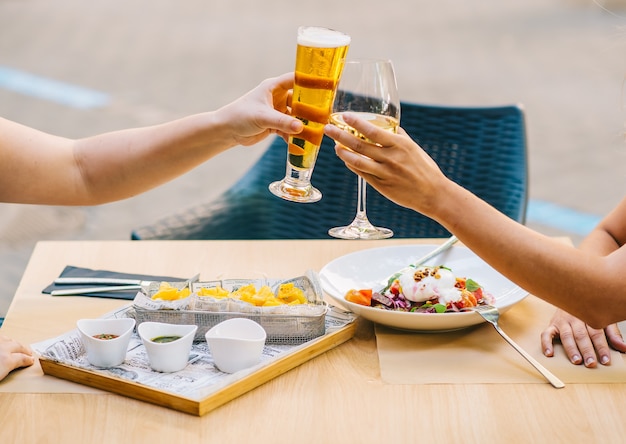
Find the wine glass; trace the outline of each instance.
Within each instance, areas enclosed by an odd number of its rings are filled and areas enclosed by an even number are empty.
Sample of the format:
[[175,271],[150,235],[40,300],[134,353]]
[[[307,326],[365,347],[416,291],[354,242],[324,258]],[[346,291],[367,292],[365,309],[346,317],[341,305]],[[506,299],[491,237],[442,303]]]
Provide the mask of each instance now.
[[[333,105],[333,109],[330,118],[331,123],[365,140],[368,140],[351,127],[345,124],[342,114],[348,112],[358,115],[375,125],[384,129],[395,133],[399,125],[400,117],[400,103],[392,61],[386,60],[348,60],[345,64]],[[387,228],[377,227],[371,224],[366,213],[366,181],[358,175],[358,193],[356,215],[350,225],[332,228],[327,232],[334,237],[344,239],[385,239],[393,236],[393,231]]]

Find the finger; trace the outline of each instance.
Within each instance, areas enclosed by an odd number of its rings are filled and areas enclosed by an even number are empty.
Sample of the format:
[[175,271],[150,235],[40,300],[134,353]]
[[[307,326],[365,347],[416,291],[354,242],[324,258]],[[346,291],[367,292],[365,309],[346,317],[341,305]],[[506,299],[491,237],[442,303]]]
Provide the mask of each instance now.
[[562,325],[558,331],[558,335],[563,346],[565,352],[569,359],[573,364],[578,365],[583,363],[583,359],[580,351],[577,344],[574,333],[569,325]]
[[596,347],[601,350],[605,350],[605,356],[608,350],[608,345],[603,331],[594,329],[581,322],[580,324],[572,324],[572,328],[574,339],[581,354],[584,365],[589,368],[596,368],[598,361],[598,356]]
[[608,344],[604,335],[604,331],[595,329],[585,325],[584,329],[580,328],[574,328],[574,335],[579,349],[582,354],[584,365],[590,368],[594,368],[597,366],[598,360],[602,360],[604,355],[604,360],[609,359],[610,361],[610,352]]
[[359,138],[331,124],[327,124],[324,128],[324,133],[328,136],[336,141],[340,145],[351,150],[365,155],[366,146],[370,144]]
[[554,351],[553,344],[554,338],[558,336],[558,331],[555,326],[551,325],[541,333],[541,344],[543,352],[545,356],[550,357],[554,356]]
[[30,348],[22,345],[16,341],[3,336],[4,337],[0,337],[0,380],[7,376],[8,373],[17,368],[31,366],[34,362],[34,357]]
[[30,366],[34,364],[34,360],[33,356],[21,353],[13,353],[8,356],[4,357],[1,363],[0,368],[0,380],[7,376],[10,372],[16,369]]
[[335,147],[335,151],[338,157],[343,160],[347,167],[356,174],[364,176],[367,174],[371,173],[376,163],[371,159],[348,148],[338,143]]
[[343,114],[343,118],[346,124],[347,124],[353,128],[359,133],[374,143],[384,147],[392,145],[393,135],[394,133],[382,129],[359,117],[355,114],[348,112]]
[[285,73],[276,77],[267,79],[266,81],[271,85],[273,85],[270,89],[274,89],[278,87],[287,90],[292,88],[294,84],[294,75],[293,71],[288,73]]
[[21,344],[13,339],[4,337],[2,339],[4,343],[2,348],[5,352],[15,354],[23,354],[31,357],[33,353],[30,347]]
[[262,128],[270,129],[276,131],[288,134],[297,134],[303,130],[303,123],[298,119],[277,111],[272,110],[261,114],[258,120],[258,125]]
[[605,328],[606,337],[611,347],[623,353],[626,352],[626,343],[623,338],[622,334],[617,324],[611,324]]
[[358,174],[364,173],[375,174],[380,168],[378,164],[379,162],[376,158],[381,150],[381,148],[351,134],[332,125],[326,125],[325,130],[326,134],[337,142],[335,153],[345,162],[347,167],[354,171],[353,167],[359,170]]
[[[359,168],[362,168],[365,157],[354,152],[348,148],[339,144],[335,144],[335,152],[340,159],[344,161],[346,167],[355,174],[361,176],[367,180],[367,177],[373,177]],[[357,168],[355,164],[359,166]]]
[[23,353],[14,353],[11,358],[12,364],[14,369],[17,368],[31,366],[34,362],[34,358],[32,355]]
[[603,365],[610,365],[610,348],[608,344],[607,339],[603,329],[598,330],[587,326],[588,333],[588,337],[591,339],[592,345],[599,360]]

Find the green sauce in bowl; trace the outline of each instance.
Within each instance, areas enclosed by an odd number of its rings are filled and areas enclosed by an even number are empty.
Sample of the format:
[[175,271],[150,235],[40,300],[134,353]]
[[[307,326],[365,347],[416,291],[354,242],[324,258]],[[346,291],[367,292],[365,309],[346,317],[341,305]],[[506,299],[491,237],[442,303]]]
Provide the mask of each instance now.
[[173,336],[159,336],[151,339],[152,342],[159,343],[167,343],[175,341],[181,338],[181,336],[177,336],[171,335]]

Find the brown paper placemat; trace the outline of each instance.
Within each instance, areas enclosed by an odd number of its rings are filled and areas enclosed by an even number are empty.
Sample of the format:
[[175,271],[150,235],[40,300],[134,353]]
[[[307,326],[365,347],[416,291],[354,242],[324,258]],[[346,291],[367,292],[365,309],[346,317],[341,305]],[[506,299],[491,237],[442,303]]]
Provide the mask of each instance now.
[[[484,323],[476,327],[445,333],[416,333],[401,331],[382,326],[376,325],[377,346],[382,380],[390,384],[460,384],[483,383],[547,383],[542,375],[503,339],[490,324]],[[599,365],[593,370],[580,365],[574,365],[569,362],[561,345],[555,344],[555,357],[546,358],[541,351],[540,334],[547,325],[554,311],[554,307],[533,296],[529,296],[501,316],[499,325],[517,343],[565,383],[607,383],[626,382],[626,364],[622,355],[616,351],[612,351],[612,362],[610,366]]]

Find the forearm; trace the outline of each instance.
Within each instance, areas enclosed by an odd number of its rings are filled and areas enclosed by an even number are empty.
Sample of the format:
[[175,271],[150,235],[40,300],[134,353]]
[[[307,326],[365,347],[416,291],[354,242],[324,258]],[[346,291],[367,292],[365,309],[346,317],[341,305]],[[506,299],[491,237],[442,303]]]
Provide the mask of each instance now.
[[84,183],[84,194],[80,197],[80,201],[74,200],[73,204],[90,205],[117,200],[133,196],[166,182],[186,172],[214,156],[235,145],[232,135],[216,113],[204,113],[155,126],[119,131],[100,135],[76,141],[74,145],[74,155]]
[[611,236],[605,231],[596,227],[590,234],[583,239],[579,246],[580,250],[596,254],[601,256],[605,256],[613,252],[619,248],[619,246]]
[[362,176],[377,190],[395,202],[437,220],[479,256],[504,275],[528,291],[582,319],[590,325],[598,328],[626,319],[626,248],[615,248],[609,255],[612,237],[614,246],[621,247],[626,240],[626,198],[603,220],[598,229],[607,232],[607,237],[594,233],[588,242],[595,242],[596,235],[601,237],[598,241],[604,250],[602,255],[598,250],[592,253],[570,246],[536,232],[512,220],[457,184],[446,178],[433,160],[402,130],[395,134],[385,131],[353,115],[347,114],[344,118],[348,124],[376,144],[369,143],[330,125],[325,128],[326,134],[348,149],[339,146],[335,151],[351,170]]
[[236,144],[232,129],[219,112],[200,114],[155,126],[117,131],[77,140],[73,140],[49,134],[0,118],[0,202],[13,202],[55,205],[92,205],[126,198],[140,193],[172,179]]
[[624,279],[614,258],[584,252],[536,232],[510,219],[456,184],[450,182],[442,192],[448,197],[441,200],[441,204],[433,209],[430,215],[459,237],[462,242],[503,274],[526,290],[582,319],[592,326],[601,327],[626,318],[626,304],[622,303],[626,296]]

